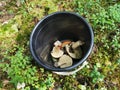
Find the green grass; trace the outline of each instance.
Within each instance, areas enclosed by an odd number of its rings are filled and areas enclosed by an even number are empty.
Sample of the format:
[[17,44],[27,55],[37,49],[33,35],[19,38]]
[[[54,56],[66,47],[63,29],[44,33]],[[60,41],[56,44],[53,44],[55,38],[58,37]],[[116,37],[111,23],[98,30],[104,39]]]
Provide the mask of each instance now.
[[[105,0],[101,1],[102,0],[30,0],[13,0],[15,1],[7,0],[2,0],[1,2],[3,6],[0,6],[4,9],[0,13],[0,69],[0,90],[4,89],[9,90],[16,90],[18,83],[25,83],[24,90],[31,90],[29,89],[36,90],[79,90],[119,90],[120,86],[120,30],[120,1],[116,0],[108,0],[110,1]],[[30,53],[29,48],[29,40],[30,34],[32,30],[39,20],[43,18],[43,17],[57,11],[71,11],[81,15],[89,22],[93,29],[95,38],[94,43],[94,48],[92,53],[88,59],[88,65],[78,72],[73,75],[67,76],[60,76],[44,69],[38,66],[34,61]],[[7,15],[9,18],[6,18]]]

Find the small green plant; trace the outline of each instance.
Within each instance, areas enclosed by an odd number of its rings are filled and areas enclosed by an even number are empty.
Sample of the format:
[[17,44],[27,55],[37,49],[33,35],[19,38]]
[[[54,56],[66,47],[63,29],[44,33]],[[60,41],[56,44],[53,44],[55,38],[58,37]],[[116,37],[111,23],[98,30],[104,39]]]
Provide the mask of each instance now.
[[101,40],[102,43],[104,44],[103,47],[110,52],[115,52],[112,54],[116,54],[115,53],[119,55],[120,55],[119,52],[120,54],[119,48],[120,50],[120,40],[119,42],[120,38],[120,29],[117,29],[109,33],[108,34],[108,35],[103,36],[103,38]]
[[46,90],[50,88],[50,87],[54,87],[54,81],[55,83],[53,76],[52,78],[52,74],[48,74],[46,78],[43,78],[43,77],[38,81],[34,87],[39,90]]
[[81,15],[87,18],[87,19],[92,25],[94,29],[98,30],[98,29],[102,31],[107,30],[111,30],[116,29],[116,25],[115,22],[120,22],[120,13],[119,15],[120,9],[120,5],[118,4],[116,4],[112,6],[112,5],[109,7],[103,7],[101,2],[99,0],[93,1],[95,0],[89,0],[86,2],[83,1],[83,2],[76,0],[75,0],[75,4],[77,8],[76,9],[77,12]]
[[30,56],[26,56],[24,53],[24,48],[20,47],[16,48],[18,49],[15,53],[15,55],[11,55],[6,57],[9,61],[8,62],[10,63],[5,63],[1,65],[3,71],[7,73],[8,77],[8,78],[10,81],[11,84],[12,82],[15,86],[16,88],[17,86],[17,84],[20,83],[25,83],[26,86],[32,84],[36,81],[38,80],[38,76],[36,74],[37,70],[35,66],[33,66],[30,64],[31,60],[31,57]]
[[[9,83],[14,85],[16,89],[24,88],[26,90],[34,89],[39,90],[47,90],[49,88],[54,86],[54,81],[55,83],[53,76],[52,78],[52,74],[46,73],[46,75],[39,75],[39,73],[44,73],[43,68],[42,71],[38,72],[37,68],[31,64],[31,61],[32,59],[30,55],[25,54],[25,49],[24,47],[16,46],[15,46],[13,50],[9,51],[6,56],[8,56],[1,61],[1,62],[5,62],[6,61],[10,63],[6,63],[0,64],[0,69],[1,67],[2,71],[7,73],[9,81]],[[9,55],[10,53],[10,57]]]
[[91,79],[92,77],[92,82],[95,83],[99,83],[97,82],[103,81],[105,76],[101,73],[100,73],[98,69],[99,65],[95,64],[97,65],[94,65],[94,67],[90,74]]
[[[78,84],[75,78],[76,78],[76,75],[71,75],[73,76],[67,76],[62,78],[61,81],[63,83],[62,86],[62,90],[75,90],[79,87],[74,87],[74,85],[78,85]],[[72,84],[71,85],[71,83],[72,83]]]
[[108,10],[110,11],[108,11],[111,19],[113,19],[117,24],[117,22],[120,23],[120,13],[119,15],[120,9],[120,4],[118,4],[116,3],[115,5],[111,6],[110,5]]

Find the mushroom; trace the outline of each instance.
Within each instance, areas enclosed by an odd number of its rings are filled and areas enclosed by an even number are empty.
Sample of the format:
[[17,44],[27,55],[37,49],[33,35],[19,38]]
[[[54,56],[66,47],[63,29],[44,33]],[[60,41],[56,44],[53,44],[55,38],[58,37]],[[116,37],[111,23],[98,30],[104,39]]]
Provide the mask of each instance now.
[[60,47],[54,46],[51,52],[52,57],[57,58],[61,57],[63,54],[64,53],[63,50],[60,49]]
[[55,63],[54,61],[54,66],[57,67],[59,67],[57,60]]
[[58,39],[55,43],[54,41],[54,45],[57,46],[61,46],[62,44]]
[[71,43],[71,41],[69,40],[64,40],[62,43],[62,47],[65,47],[66,45]]
[[80,46],[84,44],[84,42],[83,42],[79,40],[80,41],[74,42],[72,44],[72,49],[75,49]]
[[72,58],[76,59],[80,59],[82,55],[82,51],[80,47],[78,47],[75,49],[71,48],[71,45],[66,45],[65,48],[67,52]]
[[58,62],[54,62],[56,63],[54,64],[56,67],[60,66],[60,68],[63,68],[71,66],[73,62],[71,57],[65,54],[64,55],[60,57]]

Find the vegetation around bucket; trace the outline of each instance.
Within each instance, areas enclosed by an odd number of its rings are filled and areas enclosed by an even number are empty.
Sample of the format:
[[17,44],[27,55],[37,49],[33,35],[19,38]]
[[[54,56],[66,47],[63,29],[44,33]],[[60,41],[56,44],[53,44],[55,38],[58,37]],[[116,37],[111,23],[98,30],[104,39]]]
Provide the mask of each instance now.
[[[99,0],[0,0],[0,90],[15,90],[19,89],[20,90],[24,88],[24,90],[119,90],[120,86],[120,23],[120,0],[102,0],[102,2]],[[71,75],[67,76],[63,76],[56,74],[41,67],[36,64],[30,52],[29,45],[29,41],[30,35],[32,31],[36,24],[46,16],[58,11],[66,11],[73,12],[84,17],[87,21],[92,27],[94,32],[94,46],[91,54],[87,59],[88,64],[83,68],[79,71]],[[76,38],[75,39],[77,42]]]

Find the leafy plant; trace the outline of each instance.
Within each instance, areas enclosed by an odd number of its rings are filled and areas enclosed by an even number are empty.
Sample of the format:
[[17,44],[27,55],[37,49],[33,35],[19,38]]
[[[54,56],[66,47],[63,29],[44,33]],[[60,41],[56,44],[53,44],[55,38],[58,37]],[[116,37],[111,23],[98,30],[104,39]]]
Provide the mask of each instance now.
[[11,55],[6,57],[9,61],[9,63],[5,63],[2,65],[1,66],[3,71],[7,73],[8,75],[8,79],[10,79],[10,83],[13,83],[16,87],[18,83],[23,83],[23,82],[27,85],[33,84],[34,82],[38,80],[38,76],[36,74],[37,71],[35,66],[33,66],[30,64],[31,60],[31,57],[29,56],[24,55],[24,48],[22,47],[17,47],[18,50],[15,52],[15,55]]
[[[47,74],[49,75],[45,78],[41,78],[43,79],[39,80],[39,85],[38,83],[35,87],[38,89],[43,90],[47,90],[49,88],[54,86],[54,81],[55,83],[53,76],[52,78],[52,74]],[[43,83],[43,81],[44,81],[44,82]]]
[[99,29],[103,31],[104,30],[111,30],[116,29],[116,25],[115,22],[119,22],[120,20],[119,21],[120,14],[119,16],[120,5],[118,4],[116,4],[112,6],[112,5],[109,7],[103,7],[101,2],[99,0],[93,1],[95,0],[89,0],[86,2],[83,1],[83,2],[76,0],[75,0],[75,4],[77,8],[76,9],[77,12],[87,18],[87,19],[92,25],[94,29]]
[[108,10],[110,11],[108,11],[111,19],[114,19],[114,21],[120,23],[120,13],[119,15],[120,9],[120,5],[116,3],[115,5],[111,6],[110,5]]
[[90,74],[91,79],[92,77],[92,82],[95,83],[99,83],[97,82],[103,81],[105,76],[101,73],[98,71],[98,69],[97,65],[94,65],[94,67]]

